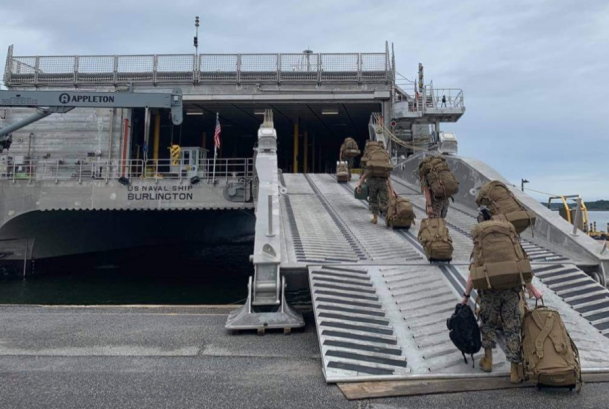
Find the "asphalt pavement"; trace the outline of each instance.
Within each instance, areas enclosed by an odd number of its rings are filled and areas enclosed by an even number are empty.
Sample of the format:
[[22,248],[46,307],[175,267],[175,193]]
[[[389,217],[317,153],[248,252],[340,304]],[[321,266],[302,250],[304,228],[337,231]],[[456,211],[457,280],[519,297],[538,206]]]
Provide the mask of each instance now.
[[352,401],[348,401],[336,386],[326,384],[323,377],[318,343],[311,315],[307,316],[307,328],[287,336],[277,332],[259,336],[253,333],[230,334],[223,328],[229,308],[183,307],[66,307],[2,306],[0,310],[0,408],[4,409],[161,408],[362,408],[388,409],[393,408],[424,409],[441,408],[512,409],[516,408],[565,409],[609,408],[609,384],[588,384],[579,395],[563,390],[546,390],[539,392],[533,388]]

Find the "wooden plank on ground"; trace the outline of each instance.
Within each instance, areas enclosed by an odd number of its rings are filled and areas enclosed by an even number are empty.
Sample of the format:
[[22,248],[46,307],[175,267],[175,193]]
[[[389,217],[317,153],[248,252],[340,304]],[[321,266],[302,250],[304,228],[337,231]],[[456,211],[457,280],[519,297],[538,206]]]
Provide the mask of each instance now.
[[[488,377],[482,378],[477,378],[450,379],[440,380],[416,380],[346,383],[338,384],[338,386],[348,400],[404,396],[479,391],[481,391],[533,387],[533,384],[527,382],[516,385],[510,383],[509,378],[505,377]],[[589,374],[583,376],[584,383],[590,383],[609,382],[609,373],[601,374]]]

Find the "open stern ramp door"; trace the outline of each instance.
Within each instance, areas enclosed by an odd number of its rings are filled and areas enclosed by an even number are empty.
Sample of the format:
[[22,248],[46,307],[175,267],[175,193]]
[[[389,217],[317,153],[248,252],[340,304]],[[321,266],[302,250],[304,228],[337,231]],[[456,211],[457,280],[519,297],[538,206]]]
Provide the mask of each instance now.
[[[466,363],[461,353],[450,341],[446,322],[460,301],[468,271],[467,265],[436,265],[382,266],[309,266],[309,278],[325,379],[329,383],[400,379],[455,379],[477,377],[508,376],[510,368],[505,356],[505,345],[500,335],[498,345],[494,352],[494,370],[489,375],[480,371],[477,364],[483,354],[482,350]],[[565,298],[562,293],[545,284],[547,277],[535,278],[535,283],[544,293],[545,304],[559,311],[569,332],[579,349],[584,373],[609,372],[609,339],[605,336],[609,312],[604,303],[609,292],[603,293],[604,298],[574,305],[573,295]],[[573,266],[535,265],[541,277],[543,271],[553,272],[568,271]],[[591,290],[598,296],[600,285]],[[584,279],[584,273],[576,269],[581,276],[576,277]],[[581,313],[586,306],[594,308]],[[599,311],[591,305],[603,306]]]
[[[394,266],[340,267],[326,266],[309,268],[309,277],[325,377],[328,383],[396,379],[439,378],[454,378],[484,376],[478,368],[472,368],[471,360],[466,364],[462,355],[453,345],[449,338],[446,323],[460,299],[452,275],[438,266],[430,265],[413,265],[409,266]],[[495,375],[507,375],[509,369],[502,349],[495,349]],[[475,356],[476,361],[481,357],[482,352]]]

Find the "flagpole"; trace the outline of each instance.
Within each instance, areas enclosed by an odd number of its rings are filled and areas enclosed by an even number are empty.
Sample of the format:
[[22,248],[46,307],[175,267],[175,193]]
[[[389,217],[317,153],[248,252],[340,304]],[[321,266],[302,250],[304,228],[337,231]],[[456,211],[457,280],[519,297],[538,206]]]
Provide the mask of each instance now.
[[213,169],[212,180],[212,184],[215,184],[215,179],[216,161],[217,153],[217,149],[215,146],[214,151],[214,158]]
[[[216,181],[215,178],[216,163],[217,153],[217,147],[216,134],[216,130],[214,133],[214,159],[213,168],[212,179],[212,183],[214,186]],[[218,126],[219,122],[219,114],[217,111],[216,122],[216,127]]]

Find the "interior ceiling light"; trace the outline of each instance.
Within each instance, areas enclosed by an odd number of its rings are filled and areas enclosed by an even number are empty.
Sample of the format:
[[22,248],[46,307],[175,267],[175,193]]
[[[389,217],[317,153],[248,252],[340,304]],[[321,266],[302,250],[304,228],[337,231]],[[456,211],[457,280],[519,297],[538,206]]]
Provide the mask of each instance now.
[[254,114],[257,115],[264,115],[265,113],[265,111],[261,110],[263,111],[258,110],[260,111],[254,111]]
[[204,113],[203,111],[199,110],[187,110],[186,113],[188,115],[203,115]]
[[334,109],[325,109],[323,110],[322,111],[322,115],[337,115],[339,113],[338,110]]

